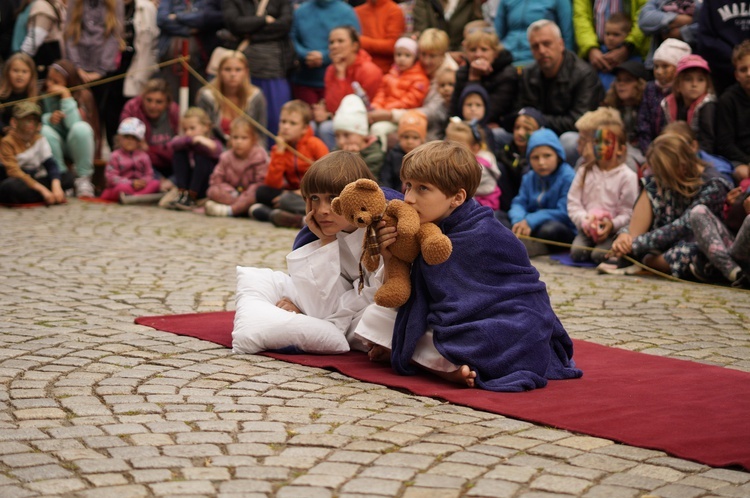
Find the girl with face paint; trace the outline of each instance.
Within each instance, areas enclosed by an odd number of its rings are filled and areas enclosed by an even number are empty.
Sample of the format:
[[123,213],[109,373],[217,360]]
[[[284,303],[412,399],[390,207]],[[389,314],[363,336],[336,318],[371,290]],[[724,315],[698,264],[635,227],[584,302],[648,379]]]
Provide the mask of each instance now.
[[[591,261],[602,264],[607,258],[606,254],[611,247],[616,232],[629,223],[637,193],[637,174],[626,165],[627,145],[623,124],[611,124],[596,128],[593,142],[594,160],[583,165],[578,169],[568,194],[568,214],[578,229],[578,233],[573,242],[574,247],[571,251],[571,257],[575,262]],[[585,248],[596,248],[593,252]]]

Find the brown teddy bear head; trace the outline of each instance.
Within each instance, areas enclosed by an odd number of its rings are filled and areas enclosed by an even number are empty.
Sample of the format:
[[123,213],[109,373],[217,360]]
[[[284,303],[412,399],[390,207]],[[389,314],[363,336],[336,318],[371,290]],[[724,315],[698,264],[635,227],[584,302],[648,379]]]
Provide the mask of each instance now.
[[386,207],[386,200],[382,191],[376,182],[368,179],[360,179],[351,183],[344,188],[339,196],[333,200],[331,206],[334,213],[342,216],[353,225],[361,228],[369,226],[374,220],[382,216]]

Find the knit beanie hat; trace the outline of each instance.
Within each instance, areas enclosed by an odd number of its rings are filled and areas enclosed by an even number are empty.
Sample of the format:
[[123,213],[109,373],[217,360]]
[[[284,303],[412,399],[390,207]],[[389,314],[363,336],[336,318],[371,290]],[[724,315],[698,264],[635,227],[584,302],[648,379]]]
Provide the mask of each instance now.
[[364,103],[361,98],[353,94],[349,94],[343,98],[333,118],[333,127],[334,131],[346,131],[360,135],[365,136],[369,135],[369,124],[367,110]]
[[680,40],[673,38],[669,38],[664,40],[654,53],[653,60],[665,62],[676,67],[682,57],[692,54],[692,50],[688,44]]
[[480,124],[484,124],[487,121],[489,112],[489,95],[486,89],[480,83],[469,83],[464,88],[459,97],[459,117],[465,119],[462,110],[464,102],[469,95],[475,94],[479,95],[483,102],[485,107],[485,113],[483,117],[480,121]]
[[399,136],[408,131],[413,131],[417,133],[422,141],[426,140],[427,126],[427,119],[423,113],[413,110],[408,110],[399,121],[398,128],[398,136]]
[[396,42],[394,47],[394,51],[399,48],[403,48],[409,51],[416,56],[418,52],[418,42],[412,38],[406,37],[400,37]]

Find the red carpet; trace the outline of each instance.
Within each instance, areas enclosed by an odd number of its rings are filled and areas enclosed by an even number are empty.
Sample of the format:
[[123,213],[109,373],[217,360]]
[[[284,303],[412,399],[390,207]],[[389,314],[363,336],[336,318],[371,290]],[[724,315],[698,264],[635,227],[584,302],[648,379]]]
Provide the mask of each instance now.
[[[582,379],[563,381],[551,381],[546,388],[523,393],[497,393],[457,387],[431,375],[405,377],[397,375],[386,365],[369,362],[364,354],[355,352],[327,356],[266,354],[274,358],[309,366],[334,369],[355,379],[405,389],[415,394],[443,399],[449,402],[532,422],[617,441],[630,445],[664,451],[672,455],[717,467],[741,467],[750,471],[750,374],[714,366],[632,352],[575,340],[575,363],[585,372]],[[136,323],[172,333],[194,337],[230,347],[234,312],[196,314],[137,318]]]

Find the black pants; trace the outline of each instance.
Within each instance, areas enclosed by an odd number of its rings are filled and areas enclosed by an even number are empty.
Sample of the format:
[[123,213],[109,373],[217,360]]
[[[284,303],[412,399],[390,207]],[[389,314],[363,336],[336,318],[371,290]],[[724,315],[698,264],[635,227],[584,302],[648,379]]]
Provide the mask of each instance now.
[[[44,203],[44,198],[39,192],[29,187],[24,181],[19,178],[8,178],[5,174],[4,168],[0,167],[0,175],[3,179],[0,182],[0,203],[7,204],[27,204]],[[72,189],[74,184],[74,176],[69,172],[61,173],[61,185],[63,190]],[[47,188],[51,190],[51,181],[48,177],[37,180]]]
[[210,177],[217,163],[215,159],[196,153],[191,154],[186,150],[175,150],[173,157],[173,167],[175,180],[175,184],[178,188],[191,191],[195,193],[198,199],[205,197]]

